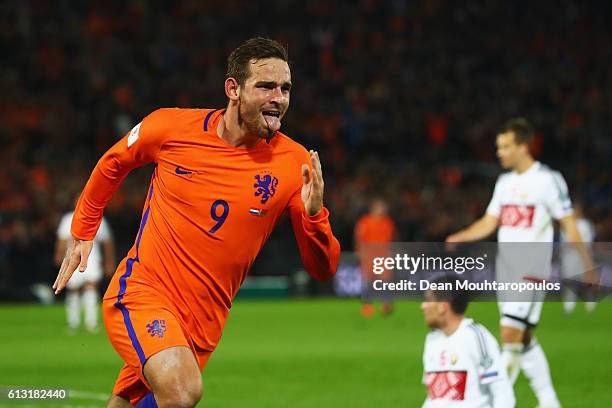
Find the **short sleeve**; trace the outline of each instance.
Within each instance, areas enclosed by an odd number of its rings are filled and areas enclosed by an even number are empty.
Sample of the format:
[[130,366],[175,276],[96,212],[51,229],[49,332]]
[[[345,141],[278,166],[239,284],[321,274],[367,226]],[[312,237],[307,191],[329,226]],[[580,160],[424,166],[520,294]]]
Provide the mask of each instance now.
[[571,199],[570,201],[567,185],[563,177],[559,172],[551,171],[549,180],[545,186],[545,196],[546,206],[551,215],[554,219],[558,220],[573,213]]
[[478,375],[479,373],[479,382],[484,385],[506,378],[506,371],[502,364],[500,351],[497,341],[490,332],[480,325],[477,325],[477,335],[479,338],[478,342],[482,344],[483,349],[479,356]]
[[495,217],[495,218],[499,218],[501,214],[501,191],[502,177],[504,176],[499,176],[496,182],[492,198],[486,210],[486,213],[491,215]]

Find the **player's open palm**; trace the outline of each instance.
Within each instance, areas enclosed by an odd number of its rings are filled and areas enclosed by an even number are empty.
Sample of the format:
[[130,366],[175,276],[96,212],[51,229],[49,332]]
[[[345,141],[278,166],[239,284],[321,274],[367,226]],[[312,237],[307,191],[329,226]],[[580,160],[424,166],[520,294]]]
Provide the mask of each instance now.
[[53,289],[55,290],[55,294],[59,294],[65,287],[77,267],[80,272],[84,272],[87,267],[87,262],[93,246],[93,241],[89,241],[72,238],[68,243],[66,253],[64,257],[57,277],[53,285]]
[[301,168],[303,184],[301,192],[301,196],[306,212],[311,216],[318,214],[322,208],[323,204],[323,195],[324,185],[320,160],[317,152],[310,150],[310,156],[312,167],[312,173],[310,170],[308,165],[304,164]]

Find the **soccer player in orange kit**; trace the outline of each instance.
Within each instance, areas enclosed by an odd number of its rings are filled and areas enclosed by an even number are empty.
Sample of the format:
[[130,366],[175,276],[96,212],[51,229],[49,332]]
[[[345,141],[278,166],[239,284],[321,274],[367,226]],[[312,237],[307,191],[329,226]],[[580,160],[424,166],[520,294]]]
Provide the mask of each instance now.
[[103,316],[110,341],[125,362],[117,380],[108,407],[195,406],[202,396],[202,370],[220,338],[232,301],[252,264],[283,212],[288,209],[302,260],[308,272],[319,280],[334,275],[339,260],[340,246],[330,227],[327,210],[323,205],[323,179],[318,153],[306,149],[280,132],[281,121],[289,105],[291,78],[286,49],[275,41],[254,37],[235,49],[229,57],[225,92],[229,100],[225,110],[195,109],[159,109],[146,117],[100,159],[82,193],[76,208],[71,230],[73,236],[53,287],[57,294],[63,289],[75,269],[84,270],[105,205],[130,170],[153,161],[155,166],[134,245],[118,267],[104,297]]
[[[356,254],[359,256],[363,282],[362,285],[362,315],[365,317],[371,317],[375,312],[373,301],[373,297],[372,284],[374,276],[372,273],[372,263],[374,258],[379,257],[386,257],[390,256],[390,243],[395,238],[396,232],[395,224],[388,214],[388,209],[387,204],[382,198],[375,198],[370,204],[370,212],[359,218],[356,224],[354,233],[355,249]],[[382,311],[383,315],[388,315],[392,313],[393,309],[393,301],[390,295],[386,291],[383,294],[383,300]],[[387,271],[377,277],[388,281],[392,279],[392,271]]]

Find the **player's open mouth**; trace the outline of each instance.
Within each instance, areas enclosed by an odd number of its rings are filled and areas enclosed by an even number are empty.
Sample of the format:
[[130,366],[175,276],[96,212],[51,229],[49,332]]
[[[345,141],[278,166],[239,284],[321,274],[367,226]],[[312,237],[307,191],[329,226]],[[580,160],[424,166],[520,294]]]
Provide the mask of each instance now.
[[267,111],[262,111],[262,114],[267,124],[269,130],[273,132],[277,131],[279,130],[281,125],[280,118],[280,112],[276,111],[269,110]]

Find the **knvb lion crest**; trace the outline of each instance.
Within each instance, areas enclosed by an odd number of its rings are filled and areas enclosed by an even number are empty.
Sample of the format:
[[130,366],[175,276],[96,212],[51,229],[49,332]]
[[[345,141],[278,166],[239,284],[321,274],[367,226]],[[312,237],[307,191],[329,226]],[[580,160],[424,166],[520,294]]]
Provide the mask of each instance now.
[[253,186],[255,189],[255,197],[261,197],[261,204],[266,204],[269,199],[274,196],[278,185],[278,179],[270,174],[255,175],[254,177],[256,181]]
[[166,330],[166,324],[165,320],[153,320],[151,323],[146,325],[149,334],[153,337],[158,336],[156,337],[163,338]]

